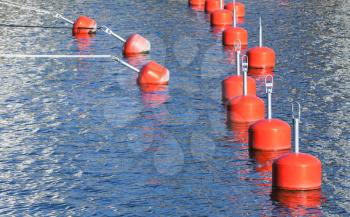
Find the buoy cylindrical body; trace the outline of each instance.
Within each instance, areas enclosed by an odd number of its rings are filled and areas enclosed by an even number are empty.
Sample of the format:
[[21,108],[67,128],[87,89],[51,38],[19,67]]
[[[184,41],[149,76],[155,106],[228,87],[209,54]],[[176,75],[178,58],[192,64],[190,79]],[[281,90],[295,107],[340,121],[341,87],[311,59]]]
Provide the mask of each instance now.
[[223,9],[225,10],[217,10],[211,13],[210,19],[212,27],[213,26],[225,26],[232,25],[233,21],[233,15],[231,11],[227,10]]
[[148,63],[140,70],[137,80],[140,85],[148,84],[161,85],[168,84],[170,76],[169,70],[161,65],[155,62],[156,61],[152,61]]
[[286,122],[279,119],[263,119],[265,120],[260,120],[251,125],[249,129],[249,145],[251,149],[263,151],[277,151],[291,149],[291,129],[290,125]]
[[274,159],[272,170],[272,183],[273,187],[280,189],[291,190],[312,190],[321,188],[322,178],[322,166],[320,160],[313,156],[309,154],[301,153],[291,153],[282,156],[275,160]]
[[[243,95],[243,77],[239,75],[233,75],[226,77],[222,82],[222,97],[223,101],[227,101],[234,98],[235,97]],[[251,78],[252,77],[247,77],[247,90],[249,95],[256,95],[256,84],[255,79]]]
[[244,96],[239,96],[234,98],[230,100],[228,106],[230,119],[232,122],[239,123],[251,123],[259,120],[264,119],[265,111],[264,101],[256,96],[252,95],[242,95]]
[[243,18],[245,15],[245,8],[244,4],[243,4],[239,2],[233,2],[229,3],[225,5],[225,9],[229,10],[233,12],[235,7],[236,12],[236,16],[239,18]]
[[249,75],[255,78],[256,77],[261,77],[261,75],[264,79],[266,76],[267,75],[274,75],[273,68],[249,68],[248,71],[248,75]]
[[241,42],[241,46],[243,47],[247,47],[248,45],[248,32],[244,28],[238,27],[229,27],[231,28],[227,28],[223,33],[223,44],[226,46],[233,46],[239,41]]
[[206,0],[205,3],[205,11],[209,13],[213,12],[214,11],[222,9],[220,7],[220,0]]
[[84,34],[95,33],[97,29],[97,25],[96,21],[89,17],[85,16],[79,16],[75,21],[73,25],[73,30],[72,28],[73,35],[78,34]]
[[205,0],[189,0],[188,3],[189,1],[189,5],[194,6],[202,6],[203,5],[204,7],[205,3]]
[[249,68],[256,68],[260,69],[263,68],[274,68],[275,66],[275,54],[274,50],[268,47],[256,47],[251,49],[247,51],[247,53],[249,60]]
[[135,54],[146,53],[150,51],[151,47],[151,45],[149,41],[140,35],[138,34],[132,34],[126,41],[124,45],[123,51],[124,55],[131,55]]

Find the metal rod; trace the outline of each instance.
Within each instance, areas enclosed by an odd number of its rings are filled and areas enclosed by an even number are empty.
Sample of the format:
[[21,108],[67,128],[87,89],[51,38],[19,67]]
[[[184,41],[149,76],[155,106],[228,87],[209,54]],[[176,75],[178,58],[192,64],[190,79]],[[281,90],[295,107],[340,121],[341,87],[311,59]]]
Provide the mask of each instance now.
[[[234,14],[233,12],[234,18],[234,27],[237,27],[237,23],[236,10],[235,5],[234,7]],[[234,3],[235,4],[235,0]]]
[[240,69],[240,50],[237,50],[236,53],[236,63],[237,75],[239,76],[241,74]]
[[262,21],[260,16],[259,21],[259,46],[262,47],[263,45],[262,38],[263,40],[262,35]]
[[272,119],[272,93],[270,92],[268,92],[268,118],[269,120]]
[[113,56],[112,59],[131,69],[136,72],[140,72],[140,70],[131,65],[126,62],[122,60],[118,57],[117,56]]
[[75,23],[71,20],[70,20],[67,18],[58,13],[53,13],[53,16],[56,18],[61,19],[67,22],[68,23],[69,23],[73,25]]
[[113,32],[111,29],[106,26],[101,26],[100,29],[104,32],[108,34],[113,36],[124,43],[127,41],[122,37]]
[[248,63],[248,58],[245,54],[243,57],[242,55],[242,63],[243,79],[243,94],[245,97],[248,93],[247,92],[247,79]]
[[299,153],[299,131],[300,115],[300,105],[301,104],[297,103],[298,106],[298,110],[295,115],[294,109],[294,105],[292,103],[292,114],[293,118],[294,132],[294,141],[295,153]]
[[57,58],[55,59],[60,58],[110,58],[113,56],[109,55],[46,55],[48,54],[42,55],[24,54],[0,54],[0,57],[7,58]]
[[220,8],[222,11],[223,7],[223,0],[220,0]]

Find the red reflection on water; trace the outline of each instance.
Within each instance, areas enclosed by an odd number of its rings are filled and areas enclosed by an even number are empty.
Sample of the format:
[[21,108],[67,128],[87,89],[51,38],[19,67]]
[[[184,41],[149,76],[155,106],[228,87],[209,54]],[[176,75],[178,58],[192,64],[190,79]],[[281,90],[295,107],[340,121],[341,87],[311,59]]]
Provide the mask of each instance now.
[[222,35],[223,31],[224,31],[231,26],[212,26],[211,29],[212,34],[216,37],[221,39],[222,37]]
[[[322,190],[296,191],[282,190],[278,189],[274,189],[271,194],[271,199],[278,202],[285,207],[289,208],[289,216],[322,216],[321,210],[317,209],[326,201],[322,194]],[[309,209],[314,208],[316,209]]]
[[[227,123],[227,127],[232,131],[233,135],[233,141],[239,143],[248,144],[248,135],[249,124],[236,123],[229,120],[225,123]],[[246,149],[249,147],[247,146],[243,147],[241,147]]]
[[291,152],[291,150],[273,151],[263,151],[249,150],[249,157],[256,160],[256,169],[258,172],[262,172],[264,173],[266,172],[271,173],[272,171],[272,166],[273,160],[279,157],[284,154]]
[[169,100],[168,87],[167,85],[140,85],[140,87],[142,98],[143,103],[145,106],[146,107],[150,108],[154,108],[158,107],[163,104]]
[[77,44],[79,51],[86,51],[90,50],[91,43],[91,39],[95,37],[97,35],[93,34],[73,34],[73,35],[77,40]]
[[274,75],[273,68],[267,69],[261,69],[253,68],[249,68],[248,71],[248,75],[249,75],[255,78],[255,77],[258,78],[262,76],[270,75]]
[[133,54],[135,55],[131,55],[125,56],[125,58],[129,64],[130,64],[137,68],[143,68],[141,67],[147,63],[147,55],[143,54]]
[[204,11],[205,10],[205,6],[203,5],[194,5],[190,6],[191,9],[197,11]]

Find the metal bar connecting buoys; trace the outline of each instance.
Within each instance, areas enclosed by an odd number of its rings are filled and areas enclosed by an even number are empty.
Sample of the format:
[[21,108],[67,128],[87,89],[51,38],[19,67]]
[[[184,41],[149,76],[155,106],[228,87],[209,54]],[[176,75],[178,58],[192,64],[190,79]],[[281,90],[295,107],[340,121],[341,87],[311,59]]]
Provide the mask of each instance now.
[[72,29],[73,35],[80,34],[87,34],[96,33],[97,29],[97,24],[95,20],[87,16],[80,16],[74,21]]
[[233,18],[232,11],[224,9],[223,6],[224,5],[223,0],[220,0],[220,9],[218,10],[216,10],[211,13],[210,20],[212,26],[225,26],[232,25],[233,21]]
[[229,101],[228,106],[229,117],[232,122],[239,123],[252,123],[259,120],[264,119],[265,112],[265,108],[264,101],[256,96],[248,94],[247,80],[248,60],[248,56],[243,56],[242,59],[243,82],[243,95],[234,98]]
[[298,110],[295,115],[294,109],[292,104],[293,121],[294,125],[294,138],[295,152],[284,155],[273,161],[272,180],[272,184],[274,188],[288,190],[311,190],[320,189],[322,184],[322,165],[319,159],[309,154],[299,152],[299,133],[300,111],[300,105],[298,102]]
[[278,151],[291,149],[291,128],[288,123],[279,119],[272,118],[272,104],[273,80],[273,76],[269,75],[265,77],[266,92],[268,95],[268,119],[260,120],[251,125],[249,129],[249,147],[254,150],[267,151]]
[[233,27],[230,27],[224,30],[222,40],[224,45],[227,46],[233,46],[236,41],[238,40],[241,42],[241,46],[242,46],[244,50],[248,47],[248,31],[241,27],[237,27],[237,15],[236,10],[235,8],[233,13],[234,23],[233,21],[234,25]]
[[108,55],[40,55],[18,54],[0,54],[0,57],[7,58],[81,58],[79,59],[86,58],[108,58],[118,62],[132,70],[138,72],[138,76],[137,81],[140,85],[164,85],[168,84],[170,77],[170,73],[168,69],[154,61],[151,61],[144,65],[140,70],[131,65],[120,58],[116,56]]
[[[228,101],[231,99],[235,98],[235,97],[243,95],[243,77],[240,72],[241,63],[240,58],[241,48],[240,41],[236,41],[235,47],[236,55],[236,68],[237,74],[235,75],[231,75],[225,78],[222,82],[222,98],[224,102]],[[247,79],[247,90],[249,95],[256,95],[256,84],[255,79],[252,78],[248,76]]]
[[219,10],[221,9],[220,4],[221,4],[221,0],[206,0],[205,3],[205,11],[208,13],[210,13],[214,11]]
[[237,17],[240,18],[244,18],[245,16],[245,6],[244,4],[239,2],[234,1],[225,5],[225,9],[229,10],[233,12],[235,9]]
[[263,46],[262,41],[262,29],[261,18],[260,16],[259,23],[259,47],[255,47],[249,50],[247,54],[249,58],[249,68],[256,68],[260,69],[273,68],[275,67],[275,61],[276,57],[274,50],[268,47]]
[[205,4],[205,0],[188,0],[189,5],[192,6],[204,6]]

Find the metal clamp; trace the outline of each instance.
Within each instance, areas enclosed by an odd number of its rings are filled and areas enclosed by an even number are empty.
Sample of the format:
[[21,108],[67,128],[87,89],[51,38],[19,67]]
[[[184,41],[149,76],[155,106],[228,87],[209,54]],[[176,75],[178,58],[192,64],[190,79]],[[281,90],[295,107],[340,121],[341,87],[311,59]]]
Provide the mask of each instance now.
[[243,55],[242,58],[242,71],[247,72],[248,70],[248,56],[247,55]]
[[268,75],[265,77],[265,81],[266,93],[272,93],[273,91],[273,86],[274,80],[273,82],[273,77],[272,75]]
[[101,26],[101,30],[106,33],[110,35],[112,35],[113,31],[109,28],[106,26]]

